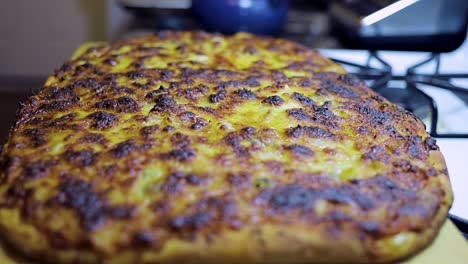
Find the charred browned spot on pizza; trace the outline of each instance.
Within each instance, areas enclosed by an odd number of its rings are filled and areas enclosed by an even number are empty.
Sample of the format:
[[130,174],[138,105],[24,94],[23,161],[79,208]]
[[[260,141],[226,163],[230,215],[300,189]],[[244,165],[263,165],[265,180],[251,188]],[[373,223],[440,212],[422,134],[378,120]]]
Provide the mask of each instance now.
[[212,73],[212,69],[204,69],[186,68],[182,68],[180,72],[180,73],[179,77],[186,78],[191,79],[189,78],[194,78],[207,79]]
[[300,121],[314,121],[314,118],[305,111],[304,109],[300,108],[296,108],[294,109],[290,109],[286,110],[288,116],[292,117],[297,120]]
[[130,71],[126,73],[127,77],[129,77],[131,79],[135,79],[142,78],[146,77],[146,74],[144,72],[140,71]]
[[138,148],[138,144],[137,146],[133,139],[129,139],[116,145],[110,152],[114,158],[120,158],[125,157],[129,155],[133,152],[135,152]]
[[28,196],[28,194],[31,190],[25,188],[23,183],[19,181],[16,181],[7,188],[5,193],[4,194],[5,200],[0,207],[0,208],[3,207],[18,206],[21,200]]
[[37,128],[34,128],[30,129],[25,129],[23,133],[25,136],[29,138],[31,142],[33,147],[38,147],[43,145],[47,143],[47,140],[45,131],[42,129]]
[[87,61],[82,64],[78,65],[75,69],[76,72],[79,73],[83,73],[87,71],[95,72],[97,67],[92,63],[88,61]]
[[224,76],[229,77],[233,77],[237,76],[242,75],[240,72],[232,70],[224,69],[212,69],[213,73],[214,73],[214,77],[220,77]]
[[171,142],[173,147],[176,148],[187,148],[190,146],[191,142],[191,137],[178,132],[175,132],[171,137]]
[[126,73],[126,76],[130,79],[141,79],[146,77],[150,77],[148,76],[147,76],[146,72],[142,71],[130,71]]
[[320,138],[334,138],[335,134],[321,128],[312,126],[303,126],[299,125],[295,127],[291,127],[286,130],[286,132],[288,136],[297,138],[303,136],[313,137]]
[[198,130],[203,128],[207,126],[207,123],[205,122],[197,122],[193,124],[192,124],[190,128],[194,130]]
[[244,89],[239,89],[234,91],[235,94],[239,97],[243,99],[252,100],[256,99],[257,98],[255,94],[255,93],[248,89],[242,88]]
[[188,209],[193,212],[177,216],[170,220],[168,224],[173,231],[179,233],[198,231],[202,229],[207,228],[214,231],[224,225],[226,225],[231,228],[235,228],[240,224],[236,216],[237,210],[237,203],[229,199],[222,197],[207,197],[209,198],[202,199],[188,206]]
[[289,116],[299,121],[317,123],[315,124],[323,125],[330,128],[335,128],[335,129],[340,127],[338,123],[338,117],[334,114],[328,109],[328,104],[324,104],[324,106],[320,106],[314,105],[309,109],[310,112],[303,108],[297,108],[289,109],[286,111]]
[[185,111],[180,114],[179,113],[179,117],[183,123],[190,123],[189,127],[194,130],[198,130],[207,126],[208,124],[207,120],[198,116],[192,112],[188,111]]
[[409,172],[413,173],[418,171],[419,170],[418,166],[417,166],[413,164],[408,160],[404,159],[400,160],[397,160],[393,162],[393,166],[395,170],[398,170],[404,172]]
[[103,80],[99,80],[95,78],[91,77],[87,77],[89,78],[79,79],[72,79],[68,85],[71,89],[76,89],[83,88],[94,91],[97,93],[101,93],[104,88],[107,84],[109,84],[107,81]]
[[[224,81],[219,83],[218,89],[220,89],[233,88],[231,89],[242,87],[244,86],[244,83],[240,80],[227,80],[229,81]],[[243,88],[243,89],[247,90],[247,94],[249,90],[250,89]]]
[[175,128],[173,127],[174,126],[168,125],[164,127],[163,130],[165,132],[170,132],[175,130]]
[[207,226],[212,222],[213,218],[212,214],[209,212],[197,212],[192,214],[184,216],[180,216],[176,217],[169,222],[169,225],[171,229],[177,232],[188,231],[196,231],[203,228]]
[[359,223],[358,224],[360,229],[365,233],[373,237],[379,237],[384,235],[383,229],[384,231],[384,229],[378,222],[374,221],[363,221]]
[[105,112],[98,111],[93,113],[88,116],[93,122],[92,121],[91,127],[97,129],[107,129],[114,126],[119,121],[118,117],[113,114]]
[[87,230],[95,230],[105,222],[106,217],[121,219],[125,219],[132,218],[135,213],[135,208],[127,205],[121,206],[111,206],[107,205],[101,194],[97,193],[94,189],[94,187],[91,183],[71,177],[66,177],[59,186],[59,194],[50,202],[53,204],[59,204],[76,211],[80,219],[82,227]]
[[12,157],[8,155],[4,155],[0,160],[0,170],[4,172],[4,173],[0,175],[0,184],[4,184],[9,178],[12,174],[16,172],[17,168],[21,166],[21,161],[19,157]]
[[157,97],[159,95],[164,94],[168,92],[168,89],[165,87],[161,85],[157,90],[152,90],[154,91],[149,92],[145,95],[145,99],[150,101],[154,101]]
[[178,115],[178,117],[184,122],[189,122],[195,120],[197,116],[192,112],[188,111],[185,111]]
[[310,107],[315,106],[316,104],[312,99],[308,97],[303,95],[303,94],[296,92],[294,92],[292,96],[292,98],[298,101],[305,106]]
[[431,167],[432,168],[427,169],[426,174],[427,176],[432,177],[437,176],[437,172],[435,168]]
[[[379,175],[373,178],[365,180],[360,180],[353,182],[362,188],[369,189],[369,188],[373,189],[378,188],[372,194],[373,200],[379,203],[384,204],[413,204],[417,204],[421,203],[415,190],[406,187],[400,186],[402,184],[396,182],[392,179],[388,177]],[[397,209],[401,206],[396,206]]]
[[426,147],[431,150],[437,150],[439,149],[437,145],[436,146],[436,141],[435,139],[431,137],[427,137],[424,141]]
[[278,106],[284,103],[284,101],[280,96],[274,95],[275,96],[270,96],[263,100],[263,102],[274,106]]
[[185,185],[186,186],[197,186],[203,184],[204,182],[203,178],[194,174],[187,174],[183,172],[176,172],[169,175],[166,180],[162,186],[162,189],[170,194],[181,192]]
[[166,214],[171,208],[173,205],[173,204],[170,199],[164,198],[154,202],[149,205],[150,210],[153,212],[158,216]]
[[56,198],[57,202],[64,206],[75,210],[80,218],[82,227],[88,230],[94,230],[105,221],[105,217],[101,209],[104,205],[100,196],[95,192],[94,192],[92,184],[78,179],[68,178],[59,185],[59,193]]
[[414,216],[423,218],[430,217],[431,217],[430,213],[431,213],[429,209],[424,206],[416,204],[406,204],[404,205],[398,209],[398,212],[400,216]]
[[234,133],[230,133],[224,138],[224,142],[230,146],[233,150],[236,155],[240,157],[245,157],[249,155],[249,153],[248,149],[241,145],[241,143],[242,137]]
[[383,148],[379,146],[372,146],[369,151],[365,153],[362,155],[362,159],[367,160],[382,161],[380,162],[388,163],[390,159],[390,154]]
[[249,76],[251,77],[246,78],[243,83],[248,86],[251,87],[255,87],[260,86],[260,82],[258,77],[254,76]]
[[382,111],[374,108],[361,105],[357,105],[357,111],[362,115],[368,119],[366,119],[369,123],[374,124],[384,124],[389,121],[391,116],[390,116],[388,112]]
[[400,133],[395,127],[396,126],[390,125],[383,127],[383,131],[387,133],[389,135],[394,138],[401,138],[402,135]]
[[353,180],[352,183],[358,185],[358,186],[377,187],[386,190],[400,189],[399,185],[392,179],[386,176],[380,175],[378,175],[370,179],[360,180]]
[[74,97],[74,98],[63,100],[54,101],[50,103],[46,103],[42,105],[39,109],[39,110],[44,112],[57,111],[63,111],[70,110],[82,104],[79,97]]
[[162,94],[157,96],[154,102],[155,102],[155,106],[153,107],[151,111],[162,112],[171,110],[177,103],[176,102],[171,95],[166,94]]
[[293,144],[291,145],[286,145],[285,148],[286,149],[290,151],[295,155],[302,156],[310,156],[314,155],[314,152],[309,148],[305,146],[297,144]]
[[123,86],[111,86],[110,90],[111,92],[111,94],[118,95],[126,95],[135,94],[135,90],[131,88]]
[[304,87],[309,87],[313,85],[313,81],[311,79],[307,78],[303,80],[302,79],[299,83],[299,86]]
[[282,71],[276,70],[271,70],[271,74],[274,79],[278,81],[285,80],[287,79],[286,73],[285,75]]
[[62,232],[56,231],[52,231],[49,233],[48,240],[48,241],[53,248],[58,249],[68,249],[72,248],[72,245]]
[[[53,118],[49,116],[32,116],[29,120],[25,120],[24,124],[28,126],[43,126],[48,122],[52,120]],[[29,116],[32,114],[30,107],[22,107],[20,113],[17,112],[17,115],[22,114],[20,115]]]
[[363,84],[362,83],[362,82],[356,75],[350,74],[339,74],[337,80],[342,81],[344,84],[354,86]]
[[122,97],[111,99],[107,99],[97,103],[95,105],[96,108],[110,110],[114,110],[120,113],[131,113],[136,112],[140,110],[140,108],[138,104],[135,100],[128,96],[124,96]]
[[[175,82],[170,82],[169,86],[169,90],[177,91],[178,90],[185,89],[186,83],[181,81],[177,81]],[[190,85],[194,85],[193,84],[190,80],[184,80],[190,82]]]
[[355,204],[362,208],[367,210],[373,208],[374,204],[371,199],[362,193],[349,186],[346,185],[338,187],[327,187],[319,189],[310,189],[301,185],[292,184],[278,186],[272,189],[268,189],[263,191],[256,197],[257,203],[261,204],[263,203],[273,210],[279,212],[285,212],[296,209],[303,211],[309,211],[313,209],[314,205],[317,200],[325,200],[332,203],[343,204]]
[[250,186],[251,186],[251,184],[252,178],[250,173],[246,172],[238,172],[236,173],[229,173],[227,176],[227,180],[231,186],[238,188],[246,188]]
[[134,217],[137,213],[137,208],[134,206],[129,204],[109,205],[106,203],[105,207],[103,209],[104,214],[109,217],[116,219],[130,219]]
[[33,162],[32,162],[25,165],[23,169],[22,176],[23,176],[28,179],[35,179],[40,178],[44,176],[49,172],[50,168],[54,167],[57,163],[56,161],[46,160],[41,160]]
[[195,158],[196,154],[196,151],[193,149],[185,148],[187,149],[181,149],[177,148],[165,153],[163,153],[159,156],[163,159],[171,159],[184,162],[192,159]]
[[76,151],[68,150],[63,154],[64,159],[77,165],[81,167],[89,166],[95,163],[98,157],[98,154],[91,150]]
[[350,99],[354,99],[359,98],[359,94],[354,90],[352,88],[348,88],[340,84],[328,79],[322,79],[320,91],[321,93],[325,93],[330,92],[339,96],[343,98]]
[[221,101],[225,99],[226,95],[226,91],[221,91],[215,94],[211,94],[209,97],[210,102],[215,103],[221,102]]
[[332,211],[321,217],[320,220],[327,225],[327,230],[329,235],[334,236],[339,234],[342,230],[342,226],[346,224],[351,224],[353,221],[353,217],[350,215],[346,213],[339,211]]
[[108,141],[102,134],[92,133],[88,133],[79,139],[79,140],[76,142],[81,143],[98,144],[105,145],[109,142]]
[[245,127],[240,130],[240,134],[243,139],[250,139],[257,131],[257,129],[251,126],[246,126],[248,127]]
[[139,231],[132,235],[132,245],[138,248],[145,247],[149,247],[158,241],[155,235],[149,230],[142,230],[144,231]]
[[407,146],[407,150],[409,155],[414,158],[422,159],[426,157],[427,155],[427,151],[425,151],[422,139],[420,136],[407,136],[406,138]]
[[69,61],[65,61],[61,66],[54,70],[54,74],[56,75],[60,75],[62,74],[73,70],[73,66],[71,62]]
[[156,138],[158,134],[160,131],[160,126],[158,125],[151,125],[149,126],[145,126],[140,129],[140,135],[142,135],[145,140],[149,140],[152,138]]
[[61,88],[57,87],[47,87],[44,91],[44,98],[47,100],[63,100],[77,97],[77,95],[73,88],[69,86],[66,86]]
[[332,103],[330,101],[326,101],[322,106],[318,106],[318,105],[312,107],[313,111],[315,117],[320,120],[319,123],[326,124],[328,124],[333,127],[339,127],[338,125],[334,124],[338,118],[333,112],[328,109],[330,108]]
[[179,96],[183,98],[186,98],[192,101],[196,101],[201,97],[205,95],[205,94],[209,92],[209,87],[203,84],[201,84],[196,87],[192,88],[188,88],[184,90],[178,90],[177,92],[177,96]]

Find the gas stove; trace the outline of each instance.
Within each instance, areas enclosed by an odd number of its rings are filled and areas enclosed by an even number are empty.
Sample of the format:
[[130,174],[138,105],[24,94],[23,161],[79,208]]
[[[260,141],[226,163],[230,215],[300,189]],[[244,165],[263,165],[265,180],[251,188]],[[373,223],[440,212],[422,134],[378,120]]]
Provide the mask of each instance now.
[[454,52],[443,54],[437,54],[422,52],[384,51],[379,52],[359,50],[324,49],[320,51],[343,65],[349,72],[353,73],[366,81],[368,85],[385,97],[417,115],[426,125],[428,131],[437,141],[445,157],[454,194],[454,203],[449,213],[452,220],[468,238],[468,180],[466,172],[466,164],[467,158],[465,154],[468,147],[468,40]]

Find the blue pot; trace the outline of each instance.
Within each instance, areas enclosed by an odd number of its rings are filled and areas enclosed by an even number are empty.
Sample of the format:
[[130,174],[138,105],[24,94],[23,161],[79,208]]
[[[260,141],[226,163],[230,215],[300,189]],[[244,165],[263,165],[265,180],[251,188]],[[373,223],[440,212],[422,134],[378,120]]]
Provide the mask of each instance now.
[[229,34],[241,31],[264,35],[274,35],[280,32],[283,26],[286,21],[288,9],[288,0],[192,0],[192,12],[197,22],[202,26],[204,30]]

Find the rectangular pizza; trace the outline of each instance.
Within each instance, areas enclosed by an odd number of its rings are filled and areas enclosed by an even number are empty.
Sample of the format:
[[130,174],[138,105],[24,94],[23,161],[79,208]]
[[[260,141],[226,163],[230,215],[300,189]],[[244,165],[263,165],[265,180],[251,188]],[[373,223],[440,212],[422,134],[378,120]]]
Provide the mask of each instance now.
[[425,130],[425,126],[417,117],[372,91],[366,84],[317,52],[287,40],[253,36],[244,32],[229,36],[199,32],[167,32],[110,43],[95,44],[82,50],[53,73],[38,93],[23,103],[0,157],[0,235],[15,249],[34,261],[59,263],[380,263],[401,260],[418,252],[432,241],[446,217],[453,199],[446,166],[435,140]]

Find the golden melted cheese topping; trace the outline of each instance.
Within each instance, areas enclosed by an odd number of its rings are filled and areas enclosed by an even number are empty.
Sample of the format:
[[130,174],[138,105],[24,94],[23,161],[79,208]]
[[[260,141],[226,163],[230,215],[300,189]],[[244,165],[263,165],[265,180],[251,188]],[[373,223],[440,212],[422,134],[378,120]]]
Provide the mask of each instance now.
[[243,33],[228,37],[203,33],[165,32],[158,35],[135,38],[111,44],[100,44],[84,49],[54,72],[40,91],[23,104],[9,139],[3,149],[0,194],[0,224],[10,232],[22,228],[33,237],[22,241],[33,252],[46,252],[50,256],[58,256],[68,250],[86,249],[97,254],[102,260],[124,249],[146,249],[156,253],[169,246],[170,241],[216,237],[221,232],[268,224],[308,228],[320,225],[330,235],[339,237],[344,231],[363,238],[384,238],[403,232],[423,229],[444,203],[447,207],[450,201],[437,177],[447,172],[429,163],[430,152],[437,150],[434,139],[428,136],[422,123],[410,113],[391,103],[367,88],[365,84],[319,53],[285,40],[254,37]]

